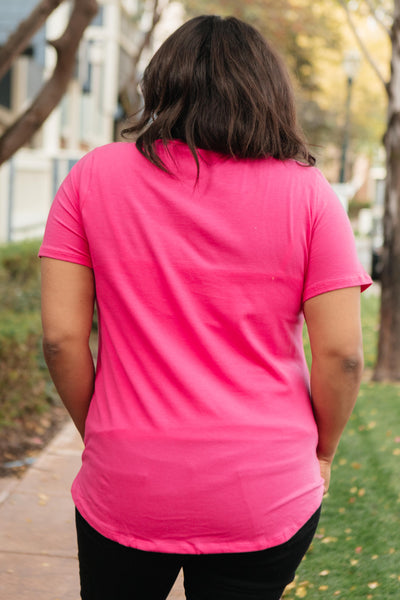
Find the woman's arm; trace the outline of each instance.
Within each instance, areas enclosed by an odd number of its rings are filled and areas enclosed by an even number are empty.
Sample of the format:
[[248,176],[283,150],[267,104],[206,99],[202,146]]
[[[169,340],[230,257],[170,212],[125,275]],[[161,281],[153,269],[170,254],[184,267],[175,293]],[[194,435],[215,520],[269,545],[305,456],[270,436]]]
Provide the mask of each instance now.
[[315,418],[319,435],[317,454],[321,468],[321,474],[325,481],[325,492],[328,491],[331,466],[341,435],[353,409],[358,394],[363,367],[363,356],[360,311],[360,287],[353,287],[334,291],[319,295],[308,300],[304,305],[304,312],[309,335],[312,355],[311,380],[311,394]]
[[90,268],[76,264],[48,258],[41,258],[42,282],[42,305],[43,347],[45,359],[58,393],[71,416],[80,434],[84,438],[85,423],[94,386],[94,365],[89,345],[89,338],[92,324],[95,292],[93,272]]

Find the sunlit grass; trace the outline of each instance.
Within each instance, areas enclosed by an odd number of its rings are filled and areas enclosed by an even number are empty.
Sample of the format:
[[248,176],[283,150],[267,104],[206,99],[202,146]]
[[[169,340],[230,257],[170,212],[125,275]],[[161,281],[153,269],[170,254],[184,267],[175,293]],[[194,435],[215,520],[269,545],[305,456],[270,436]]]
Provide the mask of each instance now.
[[368,290],[368,291],[361,295],[362,322],[363,326],[364,357],[366,370],[372,369],[375,363],[379,328],[379,316],[380,300],[379,295]]

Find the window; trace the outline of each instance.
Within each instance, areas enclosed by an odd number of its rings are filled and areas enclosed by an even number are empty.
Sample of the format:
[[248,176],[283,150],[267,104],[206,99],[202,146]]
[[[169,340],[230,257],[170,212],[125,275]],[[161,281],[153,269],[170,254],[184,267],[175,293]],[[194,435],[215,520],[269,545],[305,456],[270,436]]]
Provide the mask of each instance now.
[[0,105],[7,108],[7,109],[11,109],[11,95],[12,73],[12,69],[10,69],[4,76],[0,81]]
[[91,26],[95,26],[102,27],[104,23],[104,6],[100,6],[98,11],[91,23]]

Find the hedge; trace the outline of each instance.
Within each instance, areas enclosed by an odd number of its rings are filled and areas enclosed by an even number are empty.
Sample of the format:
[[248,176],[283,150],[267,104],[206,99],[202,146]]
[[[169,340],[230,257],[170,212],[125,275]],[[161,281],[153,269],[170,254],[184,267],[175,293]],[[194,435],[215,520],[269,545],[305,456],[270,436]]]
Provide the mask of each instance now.
[[25,418],[34,413],[39,413],[47,410],[54,398],[47,370],[42,357],[41,344],[40,299],[40,261],[37,257],[39,241],[23,242],[0,246],[0,424],[0,428],[12,428]]

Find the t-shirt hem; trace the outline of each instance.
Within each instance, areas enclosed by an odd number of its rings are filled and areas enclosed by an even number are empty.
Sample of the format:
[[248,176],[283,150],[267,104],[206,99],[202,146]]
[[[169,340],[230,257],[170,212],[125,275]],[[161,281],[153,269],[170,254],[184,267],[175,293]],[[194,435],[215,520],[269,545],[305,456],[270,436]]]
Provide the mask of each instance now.
[[303,302],[304,302],[313,297],[331,291],[352,287],[360,286],[362,292],[372,285],[372,279],[367,275],[363,276],[355,276],[351,277],[325,281],[311,286],[307,289],[303,296]]
[[308,510],[303,513],[301,517],[277,535],[270,537],[265,535],[249,540],[217,542],[211,541],[160,539],[145,540],[134,535],[127,535],[116,531],[108,527],[103,523],[94,520],[92,516],[86,512],[85,504],[79,496],[75,481],[72,490],[72,495],[76,508],[84,519],[101,535],[124,546],[144,551],[172,554],[187,554],[191,555],[208,554],[224,554],[261,551],[283,544],[291,539],[308,521],[321,505],[322,501],[322,493],[315,491],[312,499],[307,505]]
[[92,263],[90,259],[81,255],[72,254],[68,253],[55,249],[42,246],[39,250],[38,257],[46,257],[82,265],[93,269]]

